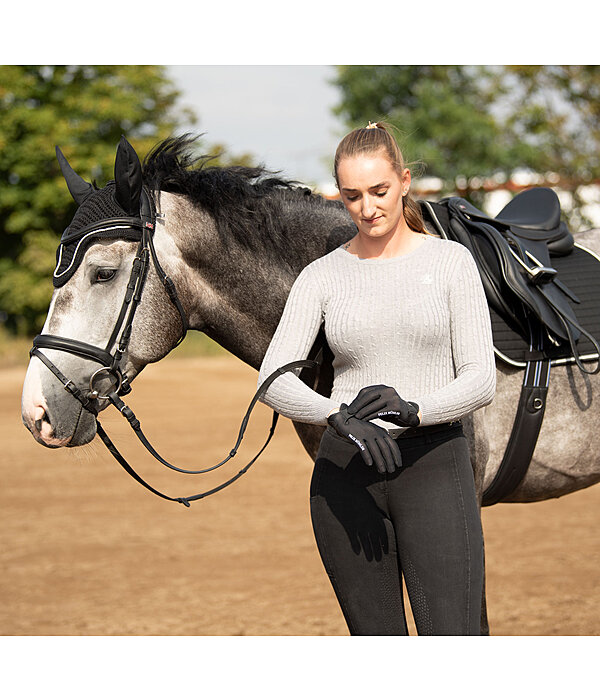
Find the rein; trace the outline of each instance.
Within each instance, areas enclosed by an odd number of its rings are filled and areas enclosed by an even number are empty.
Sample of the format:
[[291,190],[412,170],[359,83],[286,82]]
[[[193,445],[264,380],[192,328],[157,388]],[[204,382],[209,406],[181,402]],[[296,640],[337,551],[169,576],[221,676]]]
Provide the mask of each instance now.
[[[142,193],[140,218],[131,217],[99,221],[92,229],[87,229],[78,235],[90,236],[99,229],[117,225],[121,228],[130,228],[139,231],[139,243],[119,315],[106,347],[102,348],[69,338],[42,333],[34,338],[30,356],[35,356],[56,376],[66,390],[80,402],[83,408],[96,416],[97,433],[109,451],[130,476],[154,494],[164,499],[181,503],[189,508],[191,502],[218,492],[238,479],[250,468],[266,448],[274,433],[279,415],[274,411],[271,425],[267,439],[255,457],[233,477],[210,490],[187,497],[171,497],[159,491],[146,482],[129,464],[116,447],[103,428],[98,418],[97,400],[107,400],[126,418],[137,437],[152,456],[169,469],[186,474],[200,474],[212,471],[222,466],[235,456],[243,438],[252,410],[271,384],[281,375],[298,368],[313,368],[318,366],[318,362],[311,360],[301,360],[289,363],[275,370],[260,386],[253,397],[241,424],[236,442],[226,458],[214,466],[195,470],[183,469],[168,462],[156,451],[144,434],[139,421],[131,409],[120,397],[131,391],[130,381],[119,365],[130,341],[135,314],[140,303],[151,260],[171,302],[179,312],[182,324],[182,332],[174,348],[182,342],[189,328],[187,318],[178,296],[174,283],[165,273],[158,260],[153,242],[156,220],[156,213],[152,199],[144,188]],[[83,390],[65,376],[61,371],[40,349],[49,349],[67,352],[98,363],[102,366],[91,375],[88,393]],[[103,373],[110,375],[114,378],[114,386],[102,396],[94,386],[96,378]],[[119,337],[114,353],[109,352]],[[68,242],[64,236],[60,243]]]

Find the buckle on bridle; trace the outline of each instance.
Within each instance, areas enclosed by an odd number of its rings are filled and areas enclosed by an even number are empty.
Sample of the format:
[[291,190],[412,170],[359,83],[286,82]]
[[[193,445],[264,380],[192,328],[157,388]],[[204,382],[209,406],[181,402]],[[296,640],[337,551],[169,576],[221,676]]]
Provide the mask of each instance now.
[[89,385],[90,387],[89,398],[103,400],[110,400],[110,395],[100,395],[98,390],[94,389],[94,382],[98,374],[105,372],[112,375],[116,380],[115,385],[111,392],[118,393],[120,391],[123,381],[121,373],[118,369],[114,369],[110,367],[102,367],[97,370],[91,375]]

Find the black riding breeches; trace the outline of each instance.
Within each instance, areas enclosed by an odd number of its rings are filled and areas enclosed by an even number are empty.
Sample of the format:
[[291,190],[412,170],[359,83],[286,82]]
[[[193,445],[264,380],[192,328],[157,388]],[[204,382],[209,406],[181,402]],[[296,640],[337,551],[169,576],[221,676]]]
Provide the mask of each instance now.
[[418,635],[479,635],[483,580],[483,536],[467,442],[459,423],[415,429],[411,437],[397,437],[404,465],[393,474],[381,474],[365,464],[355,445],[328,428],[322,438],[311,482],[311,514],[318,549],[352,635],[408,635],[403,601],[402,576],[406,584]]

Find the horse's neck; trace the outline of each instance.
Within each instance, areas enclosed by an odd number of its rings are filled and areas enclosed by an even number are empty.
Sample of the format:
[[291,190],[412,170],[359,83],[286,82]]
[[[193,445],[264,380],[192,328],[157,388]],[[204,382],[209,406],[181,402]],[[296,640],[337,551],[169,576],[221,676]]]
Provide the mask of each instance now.
[[190,327],[203,332],[245,362],[258,369],[276,327],[292,284],[301,269],[313,260],[334,248],[353,234],[352,226],[343,210],[317,204],[310,206],[305,201],[296,206],[288,201],[280,213],[285,219],[285,229],[290,237],[289,246],[284,246],[280,252],[266,247],[246,248],[233,241],[227,245],[222,242],[212,219],[184,198],[163,193],[161,197],[161,208],[165,215],[165,233],[176,243],[179,259],[173,266],[174,280],[188,314]]

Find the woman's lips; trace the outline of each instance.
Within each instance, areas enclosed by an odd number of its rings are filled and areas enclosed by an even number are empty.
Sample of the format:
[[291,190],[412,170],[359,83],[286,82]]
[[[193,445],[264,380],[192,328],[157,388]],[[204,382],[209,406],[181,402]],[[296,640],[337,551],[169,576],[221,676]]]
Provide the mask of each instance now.
[[377,221],[381,218],[381,215],[370,219],[363,219],[364,222],[368,224],[371,224]]

